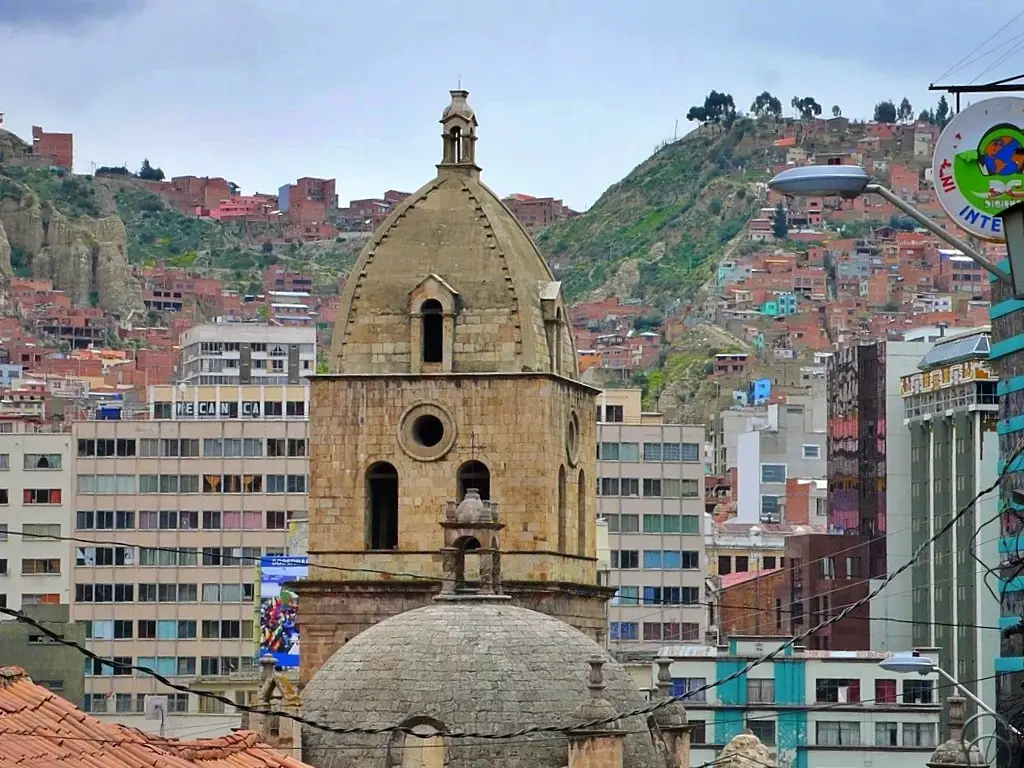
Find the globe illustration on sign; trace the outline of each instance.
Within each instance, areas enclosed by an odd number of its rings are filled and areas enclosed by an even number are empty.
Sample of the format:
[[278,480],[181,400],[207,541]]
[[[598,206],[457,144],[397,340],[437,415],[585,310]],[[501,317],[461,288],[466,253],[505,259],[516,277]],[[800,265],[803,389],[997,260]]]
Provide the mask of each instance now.
[[978,164],[982,173],[987,176],[997,176],[1004,177],[1024,174],[1024,136],[1019,129],[1009,125],[1000,125],[986,133],[979,144],[977,156]]

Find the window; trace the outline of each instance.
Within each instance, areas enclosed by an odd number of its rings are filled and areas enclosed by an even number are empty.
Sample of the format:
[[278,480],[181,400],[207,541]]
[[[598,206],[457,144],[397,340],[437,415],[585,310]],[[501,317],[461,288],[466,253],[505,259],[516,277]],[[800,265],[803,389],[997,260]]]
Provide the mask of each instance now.
[[696,592],[696,588],[668,587],[658,587],[651,586],[643,588],[643,602],[647,605],[671,605],[690,604],[696,602],[696,598],[691,591]]
[[611,568],[632,569],[639,568],[639,552],[636,550],[611,550],[610,554]]
[[761,464],[761,483],[769,484],[785,484],[787,477],[787,470],[785,464]]
[[619,461],[619,443],[615,442],[603,442],[599,444],[599,447],[598,459],[606,461]]
[[820,678],[816,681],[816,703],[856,703],[860,701],[860,679],[844,679]]
[[617,591],[611,602],[614,606],[623,605],[635,605],[639,604],[639,587],[635,586],[620,586]]
[[287,526],[287,515],[285,511],[278,511],[268,510],[266,513],[266,530],[284,530]]
[[769,570],[776,568],[776,556],[763,556],[763,565],[764,569]]
[[776,743],[776,722],[772,720],[757,719],[751,718],[747,720],[747,726],[755,737],[760,739],[763,744],[767,746],[774,746]]
[[23,458],[23,465],[25,470],[58,470],[62,469],[62,458],[61,454],[44,454],[26,453]]
[[707,744],[706,729],[706,721],[689,719],[688,723],[690,727],[690,734],[691,744]]
[[31,575],[60,575],[61,571],[61,562],[59,558],[23,558],[21,566],[21,574],[26,576]]
[[[604,405],[604,417],[603,421],[610,423],[624,423],[624,415],[623,406],[619,405]],[[599,416],[600,414],[600,406],[599,408]]]
[[616,622],[610,622],[610,639],[614,641],[634,641],[638,639],[638,626],[637,622]]
[[735,561],[735,569],[737,573],[745,573],[749,571],[749,560],[748,556],[736,556]]
[[933,681],[929,680],[903,680],[903,704],[933,704]]
[[61,527],[59,523],[46,524],[34,523],[26,523],[22,525],[23,541],[31,539],[38,539],[59,540],[61,536]]
[[831,580],[835,579],[835,557],[827,556],[829,557],[824,557],[819,560],[819,575],[824,580]]
[[860,722],[832,721],[817,721],[816,726],[816,744],[823,746],[861,746]]
[[639,515],[624,514],[620,515],[613,514],[606,517],[609,533],[635,533],[639,531]]
[[820,447],[817,445],[803,445],[802,447],[804,459],[816,459],[820,458]]
[[877,679],[875,682],[875,704],[895,704],[897,700],[897,687],[895,679]]
[[894,722],[886,721],[884,722],[877,722],[875,725],[875,746],[886,747],[894,747],[898,746],[898,723]]
[[202,597],[202,602],[226,603],[249,602],[253,600],[254,594],[253,584],[231,584],[207,583],[203,584]]
[[82,457],[127,457],[136,455],[136,441],[132,439],[79,439],[77,445],[77,456]]
[[781,522],[781,497],[772,495],[761,495],[761,502],[760,518],[762,522]]
[[700,690],[705,687],[707,682],[706,678],[672,678],[671,695],[675,697],[683,697],[684,699],[696,702],[706,702],[706,690]]
[[9,460],[10,460],[9,454],[0,454],[0,471],[9,470],[10,468]]
[[61,489],[25,489],[23,493],[23,503],[27,505],[50,504],[61,504],[62,500],[62,493]]
[[[217,699],[213,699],[208,696],[200,696],[198,703],[198,712],[205,714],[222,714],[226,711],[226,706],[224,702]],[[210,691],[214,693],[224,696],[225,692],[221,690],[216,691]]]
[[644,515],[644,533],[691,534],[699,534],[699,518],[695,515]]
[[373,550],[383,550],[398,549],[399,480],[397,471],[391,463],[379,462],[372,465],[367,469],[365,483],[367,524],[366,528],[369,537],[366,543],[367,548]]
[[305,401],[287,401],[285,404],[285,415],[288,417],[305,417]]
[[422,363],[442,363],[444,346],[444,321],[443,308],[440,302],[435,299],[429,299],[420,306],[421,322]]
[[718,571],[719,575],[728,575],[732,573],[732,556],[726,555],[720,555],[718,558]]
[[934,723],[913,723],[905,722],[903,725],[903,747],[923,747],[932,748],[936,746],[936,732]]
[[770,704],[774,703],[774,678],[752,679],[748,677],[747,684],[747,689],[748,701],[751,703]]

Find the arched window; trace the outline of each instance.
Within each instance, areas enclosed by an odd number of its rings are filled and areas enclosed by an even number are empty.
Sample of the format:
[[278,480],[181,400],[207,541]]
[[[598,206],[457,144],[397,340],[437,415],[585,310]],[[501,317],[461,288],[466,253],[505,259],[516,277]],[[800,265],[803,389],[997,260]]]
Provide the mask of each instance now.
[[456,126],[451,129],[450,134],[450,138],[452,150],[452,161],[459,164],[462,160],[462,143],[461,128]]
[[584,471],[580,470],[578,479],[577,498],[578,554],[585,557],[587,553],[587,533],[589,526],[589,521],[587,517],[586,500],[586,494],[587,490]]
[[381,550],[396,549],[398,545],[398,527],[399,485],[398,472],[392,464],[385,462],[378,462],[368,468],[366,474],[366,485],[367,547],[372,550]]
[[443,309],[441,303],[434,299],[430,299],[421,304],[422,336],[422,354],[424,363],[443,363],[444,333],[444,324]]
[[482,500],[490,500],[490,475],[487,466],[480,461],[472,460],[463,464],[458,471],[458,493],[457,497],[459,501],[463,500],[467,489],[476,488]]
[[554,338],[554,342],[555,346],[553,358],[554,366],[554,373],[561,374],[562,360],[562,345],[563,323],[563,317],[561,308],[559,308],[556,314],[556,322]]
[[566,552],[567,547],[566,492],[566,474],[564,465],[560,465],[558,476],[558,496],[557,500],[558,518],[558,552]]
[[397,732],[388,736],[385,764],[386,768],[442,768],[446,764],[444,734],[446,728],[442,723],[434,718],[422,716],[413,716],[400,723],[413,733]]

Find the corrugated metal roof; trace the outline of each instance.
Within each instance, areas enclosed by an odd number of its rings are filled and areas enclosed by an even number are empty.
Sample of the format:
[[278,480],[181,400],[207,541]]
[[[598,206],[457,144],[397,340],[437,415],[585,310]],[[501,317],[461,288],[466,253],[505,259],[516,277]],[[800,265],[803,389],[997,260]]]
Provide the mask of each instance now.
[[987,359],[990,351],[989,335],[985,332],[978,333],[952,339],[947,342],[939,342],[922,358],[918,365],[919,370],[928,370],[943,365],[975,357]]
[[81,711],[71,703],[32,681],[22,668],[4,666],[0,671],[0,768],[81,768],[86,765],[95,768],[312,768],[307,764],[278,752],[260,742],[258,734],[248,731],[239,731],[225,737],[190,740],[167,739],[114,723],[105,723]]

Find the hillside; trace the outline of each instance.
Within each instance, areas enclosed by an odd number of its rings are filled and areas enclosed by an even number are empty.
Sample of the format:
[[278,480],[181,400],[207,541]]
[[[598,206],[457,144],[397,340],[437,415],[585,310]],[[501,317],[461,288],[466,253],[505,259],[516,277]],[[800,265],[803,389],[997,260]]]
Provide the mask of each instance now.
[[621,181],[609,188],[586,214],[547,229],[537,241],[564,282],[568,295],[576,300],[593,292],[662,302],[691,294],[709,278],[715,265],[759,205],[756,182],[768,180],[767,168],[784,158],[784,152],[773,147],[773,125],[740,118],[729,131],[712,125],[703,127],[659,149]]
[[163,199],[144,188],[132,177],[103,177],[75,176],[20,163],[29,146],[12,133],[0,130],[0,276],[20,275],[52,279],[56,288],[67,291],[75,301],[122,314],[142,308],[140,287],[131,274],[131,265],[146,265],[161,261],[178,268],[195,268],[218,275],[231,287],[245,292],[259,286],[261,271],[271,264],[282,264],[312,274],[317,285],[334,290],[356,257],[363,241],[359,236],[309,244],[271,245],[274,233],[265,228],[220,222],[188,216],[166,205]]

